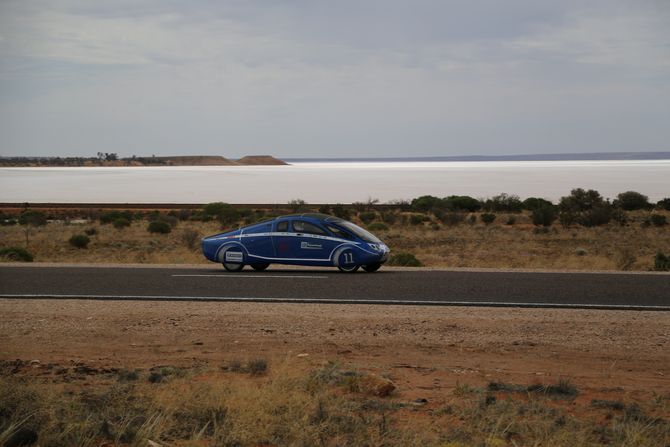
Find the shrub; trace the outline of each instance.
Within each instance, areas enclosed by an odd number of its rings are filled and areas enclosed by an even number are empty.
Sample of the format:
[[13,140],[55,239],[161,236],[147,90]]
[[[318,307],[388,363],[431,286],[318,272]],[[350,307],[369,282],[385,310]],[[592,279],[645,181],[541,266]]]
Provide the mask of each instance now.
[[392,255],[388,262],[389,265],[401,266],[410,267],[419,267],[423,265],[413,254],[406,252],[399,252],[399,253]]
[[325,204],[323,205],[322,205],[318,208],[318,212],[322,214],[330,214],[331,211],[329,205]]
[[373,221],[376,217],[376,213],[373,211],[369,211],[371,212],[363,212],[359,213],[359,217],[361,221],[367,225],[368,224]]
[[552,202],[542,198],[531,197],[526,199],[522,203],[522,207],[527,210],[532,211],[539,208],[548,207],[554,207]]
[[0,258],[11,261],[29,262],[33,262],[33,255],[26,250],[22,248],[18,247],[8,247],[4,248],[0,248]]
[[97,235],[98,233],[98,232],[97,228],[93,227],[91,227],[84,230],[85,234],[89,236]]
[[578,218],[578,223],[586,227],[592,227],[597,226],[604,225],[610,222],[612,214],[611,206],[604,204],[595,207],[589,210],[582,212]]
[[255,359],[248,362],[247,369],[250,374],[255,376],[264,375],[267,371],[267,361],[263,359]]
[[540,207],[533,209],[531,215],[532,221],[534,225],[539,226],[550,227],[557,217],[555,209],[553,205],[547,206]]
[[307,210],[306,203],[304,200],[300,199],[293,199],[288,202],[289,207],[293,213],[303,212]]
[[666,216],[659,214],[652,214],[650,217],[650,222],[655,226],[659,227],[667,225],[667,221]]
[[182,231],[181,238],[182,242],[191,250],[195,249],[197,244],[200,239],[200,235],[198,231],[192,228],[187,228]]
[[203,220],[209,220],[215,217],[222,225],[226,226],[231,225],[239,221],[241,217],[241,213],[231,205],[223,202],[213,202],[204,206],[202,211],[204,218]]
[[478,200],[472,197],[468,196],[460,196],[452,195],[444,199],[446,209],[450,210],[459,211],[464,211],[475,212],[481,209],[482,203]]
[[523,205],[520,199],[517,195],[510,195],[503,193],[492,198],[487,200],[484,204],[484,209],[488,211],[505,212],[519,212],[523,209]]
[[5,226],[14,225],[18,222],[17,221],[14,217],[14,216],[3,213],[5,212],[0,211],[0,225]]
[[612,219],[621,226],[626,226],[628,222],[628,217],[626,213],[627,212],[620,208],[615,208],[612,212]]
[[659,251],[654,258],[654,270],[659,271],[670,271],[670,256],[667,256]]
[[391,225],[393,225],[397,220],[398,215],[394,212],[391,211],[381,212],[381,220],[385,223]]
[[628,211],[635,210],[650,208],[650,204],[648,200],[648,197],[640,193],[633,191],[629,191],[622,193],[618,194],[617,198],[614,202],[614,205]]
[[154,233],[167,234],[171,232],[171,227],[168,223],[161,221],[154,221],[149,223],[147,229],[150,233]]
[[494,222],[496,218],[496,215],[492,213],[484,213],[480,215],[480,217],[481,221],[486,225],[488,225]]
[[424,213],[430,211],[431,209],[444,207],[444,201],[437,197],[429,195],[425,195],[414,199],[411,202],[411,208],[413,211],[424,212]]
[[112,223],[115,229],[122,229],[130,226],[130,222],[128,219],[121,217],[114,219]]
[[101,214],[99,218],[101,224],[109,224],[114,222],[114,220],[121,218],[131,221],[133,220],[133,214],[129,211],[114,211]]
[[460,212],[449,212],[443,214],[439,219],[442,223],[447,225],[452,226],[462,223],[465,219],[465,215]]
[[349,220],[350,220],[350,216],[351,214],[349,209],[340,204],[337,204],[332,207],[332,211],[333,215],[342,219]]
[[577,188],[572,190],[569,196],[562,197],[559,203],[559,207],[561,211],[565,211],[580,212],[590,210],[605,203],[605,202],[601,195],[596,190],[585,190],[581,188]]
[[373,231],[387,231],[390,229],[389,228],[386,224],[377,222],[369,225],[367,226],[368,230]]
[[87,236],[83,234],[77,234],[72,236],[69,240],[69,244],[77,248],[81,249],[85,249],[87,248],[89,243],[90,243],[90,238]]
[[46,215],[40,211],[32,210],[28,210],[21,213],[18,221],[20,225],[41,226],[45,226],[47,222]]
[[664,210],[670,211],[670,198],[665,198],[657,202],[656,206],[661,209],[666,209]]
[[429,220],[427,216],[423,214],[413,214],[409,216],[410,221],[410,225],[418,225],[422,224],[425,220]]

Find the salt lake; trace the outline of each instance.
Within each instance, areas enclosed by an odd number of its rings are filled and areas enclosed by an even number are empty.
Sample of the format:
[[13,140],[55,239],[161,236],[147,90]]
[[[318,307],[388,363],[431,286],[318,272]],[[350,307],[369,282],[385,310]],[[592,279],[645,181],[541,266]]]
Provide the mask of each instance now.
[[428,194],[442,197],[455,194],[486,198],[503,192],[524,197],[535,196],[556,201],[576,187],[597,189],[604,197],[613,198],[620,192],[634,190],[647,195],[653,201],[670,196],[670,160],[617,161],[503,161],[481,162],[322,162],[298,163],[286,166],[133,167],[23,168],[0,168],[0,202],[139,203],[204,203],[218,201],[233,203],[265,204],[284,203],[293,199],[301,199],[309,203],[349,203],[374,198],[383,203],[391,200],[408,199]]

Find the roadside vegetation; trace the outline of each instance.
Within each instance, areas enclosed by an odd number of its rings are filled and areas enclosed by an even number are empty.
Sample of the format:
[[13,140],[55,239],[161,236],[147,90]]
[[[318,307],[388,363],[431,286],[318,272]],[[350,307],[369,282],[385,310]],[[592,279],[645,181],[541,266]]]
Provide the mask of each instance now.
[[[199,249],[199,239],[204,236],[276,216],[294,212],[321,212],[351,220],[379,235],[392,249],[391,265],[441,267],[566,269],[585,270],[669,270],[666,259],[670,254],[670,197],[652,204],[645,195],[632,191],[623,192],[611,201],[604,198],[596,191],[576,188],[556,203],[537,197],[524,198],[503,193],[487,199],[479,199],[467,196],[422,196],[412,200],[381,204],[374,199],[347,205],[340,204],[310,205],[297,198],[282,206],[267,208],[237,207],[223,202],[211,203],[199,209],[163,210],[28,209],[4,210],[0,216],[0,249],[11,250],[0,258],[7,261],[32,259],[45,262],[188,263],[205,263]],[[16,255],[16,248],[22,248],[30,256]],[[85,245],[82,236],[90,239]]]
[[461,384],[444,391],[438,402],[404,398],[390,378],[329,362],[309,370],[298,370],[282,363],[268,372],[265,360],[255,360],[243,367],[236,360],[216,368],[195,365],[189,368],[166,366],[147,369],[95,369],[82,364],[69,367],[37,365],[17,360],[2,363],[0,382],[0,445],[96,446],[101,445],[141,446],[151,445],[216,446],[281,446],[383,445],[460,446],[552,445],[560,446],[625,445],[648,446],[666,445],[670,437],[670,422],[664,418],[670,410],[670,400],[660,395],[648,401],[594,399],[578,400],[580,389],[566,378],[554,383],[512,384],[493,381],[487,385]]

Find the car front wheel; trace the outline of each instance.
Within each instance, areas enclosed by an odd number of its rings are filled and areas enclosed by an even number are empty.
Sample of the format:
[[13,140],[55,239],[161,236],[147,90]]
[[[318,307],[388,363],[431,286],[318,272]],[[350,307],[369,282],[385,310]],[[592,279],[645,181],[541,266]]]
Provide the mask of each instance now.
[[363,270],[369,273],[376,272],[381,266],[381,264],[379,263],[373,263],[375,264],[370,264],[362,266]]

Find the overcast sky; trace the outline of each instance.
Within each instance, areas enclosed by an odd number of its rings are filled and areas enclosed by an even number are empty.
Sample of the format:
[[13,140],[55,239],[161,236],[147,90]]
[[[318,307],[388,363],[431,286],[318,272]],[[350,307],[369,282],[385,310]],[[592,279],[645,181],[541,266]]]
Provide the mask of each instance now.
[[95,155],[98,151],[132,155],[218,154],[231,157],[265,153],[283,156],[402,156],[670,150],[670,0],[606,0],[320,1],[213,1],[120,0],[107,2],[68,0],[0,0],[0,155]]

